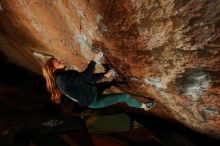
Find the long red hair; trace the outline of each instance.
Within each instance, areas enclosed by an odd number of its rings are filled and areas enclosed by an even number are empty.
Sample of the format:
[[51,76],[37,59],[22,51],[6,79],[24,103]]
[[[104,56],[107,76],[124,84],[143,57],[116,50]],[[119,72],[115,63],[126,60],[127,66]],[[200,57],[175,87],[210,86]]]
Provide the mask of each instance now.
[[54,73],[56,70],[55,66],[54,65],[54,61],[57,59],[53,58],[48,59],[45,63],[44,63],[42,67],[43,75],[46,81],[46,87],[48,91],[51,95],[51,100],[56,103],[60,103],[60,99],[62,95],[61,91],[59,89],[56,84],[55,80],[55,76]]

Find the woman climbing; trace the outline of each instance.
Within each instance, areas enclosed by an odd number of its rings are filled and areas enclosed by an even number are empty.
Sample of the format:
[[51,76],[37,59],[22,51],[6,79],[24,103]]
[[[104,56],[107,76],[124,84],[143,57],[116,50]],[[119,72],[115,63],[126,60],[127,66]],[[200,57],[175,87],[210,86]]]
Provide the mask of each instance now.
[[55,58],[51,58],[47,60],[43,66],[43,75],[46,80],[46,85],[47,89],[51,95],[51,100],[59,104],[60,99],[63,94],[73,100],[77,102],[81,106],[87,106],[91,108],[101,108],[109,106],[120,102],[124,102],[131,107],[144,109],[146,111],[154,107],[156,103],[152,100],[145,103],[142,103],[133,98],[129,94],[123,93],[105,94],[101,94],[105,89],[109,88],[113,85],[117,86],[117,82],[103,82],[97,83],[104,78],[109,78],[113,77],[115,72],[112,69],[104,73],[94,73],[96,63],[103,57],[103,52],[98,52],[100,53],[95,54],[93,58],[90,62],[85,70],[79,73],[77,70],[66,70],[66,64],[61,60]]

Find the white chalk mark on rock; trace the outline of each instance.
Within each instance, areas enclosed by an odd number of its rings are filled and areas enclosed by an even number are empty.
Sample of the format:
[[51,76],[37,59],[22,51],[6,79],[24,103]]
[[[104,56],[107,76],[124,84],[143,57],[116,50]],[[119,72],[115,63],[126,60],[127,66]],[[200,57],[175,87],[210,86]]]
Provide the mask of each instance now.
[[211,81],[210,75],[202,71],[196,71],[191,73],[190,73],[187,78],[183,81],[183,83],[180,88],[184,95],[186,95],[186,96],[191,98],[192,100],[196,100],[200,99],[204,91],[208,89],[210,85]]
[[85,49],[89,48],[89,43],[86,38],[81,32],[77,37],[77,41],[80,43],[81,47]]
[[99,13],[98,16],[97,14],[95,18],[96,22],[97,23],[101,23],[99,22],[103,19],[101,15]]
[[89,45],[90,46],[89,42],[88,42],[86,37],[81,33],[77,35],[76,39],[79,44],[81,49],[80,48],[81,52],[85,58],[91,58],[90,55],[89,47],[90,49]]
[[147,77],[143,80],[146,82],[146,83],[151,85],[160,90],[162,89],[166,89],[167,87],[165,83],[161,80],[157,78]]
[[99,13],[97,16],[96,14],[95,20],[98,25],[99,23],[99,30],[102,32],[107,32],[108,30],[106,25],[101,22],[101,21],[103,18]]

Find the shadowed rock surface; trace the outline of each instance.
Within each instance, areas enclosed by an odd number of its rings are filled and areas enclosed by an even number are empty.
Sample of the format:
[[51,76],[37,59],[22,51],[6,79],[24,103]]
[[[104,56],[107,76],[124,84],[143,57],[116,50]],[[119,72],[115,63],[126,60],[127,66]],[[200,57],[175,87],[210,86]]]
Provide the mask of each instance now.
[[[151,97],[157,100],[158,106],[150,112],[157,116],[179,122],[192,129],[219,139],[220,137],[220,68],[220,1],[216,0],[137,0],[54,0],[0,0],[0,50],[9,57],[10,61],[14,62],[21,66],[41,74],[40,65],[45,59],[41,54],[51,55],[64,60],[69,66],[69,68],[83,70],[93,55],[91,47],[95,47],[101,49],[104,53],[106,60],[117,72],[120,80],[124,80],[129,82],[129,86],[120,89],[123,91],[142,97]],[[100,65],[96,71],[102,71],[103,69]]]

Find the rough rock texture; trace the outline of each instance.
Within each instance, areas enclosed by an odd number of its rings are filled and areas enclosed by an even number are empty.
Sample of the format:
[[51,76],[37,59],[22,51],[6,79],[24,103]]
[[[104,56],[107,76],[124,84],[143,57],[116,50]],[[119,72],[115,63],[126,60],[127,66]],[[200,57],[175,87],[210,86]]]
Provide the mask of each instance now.
[[[213,137],[220,138],[220,40],[220,0],[123,0],[0,0],[0,49],[14,62],[33,71],[40,73],[39,55],[33,56],[33,52],[40,52],[48,54],[64,60],[68,63],[70,68],[83,70],[93,55],[91,47],[99,47],[104,52],[107,62],[117,71],[119,78],[124,80],[129,81],[129,87],[120,89],[131,94],[135,94],[141,97],[146,97],[150,96],[157,100],[158,105],[151,113],[169,119],[174,119],[183,124],[195,130]],[[100,65],[99,70],[103,69]]]

